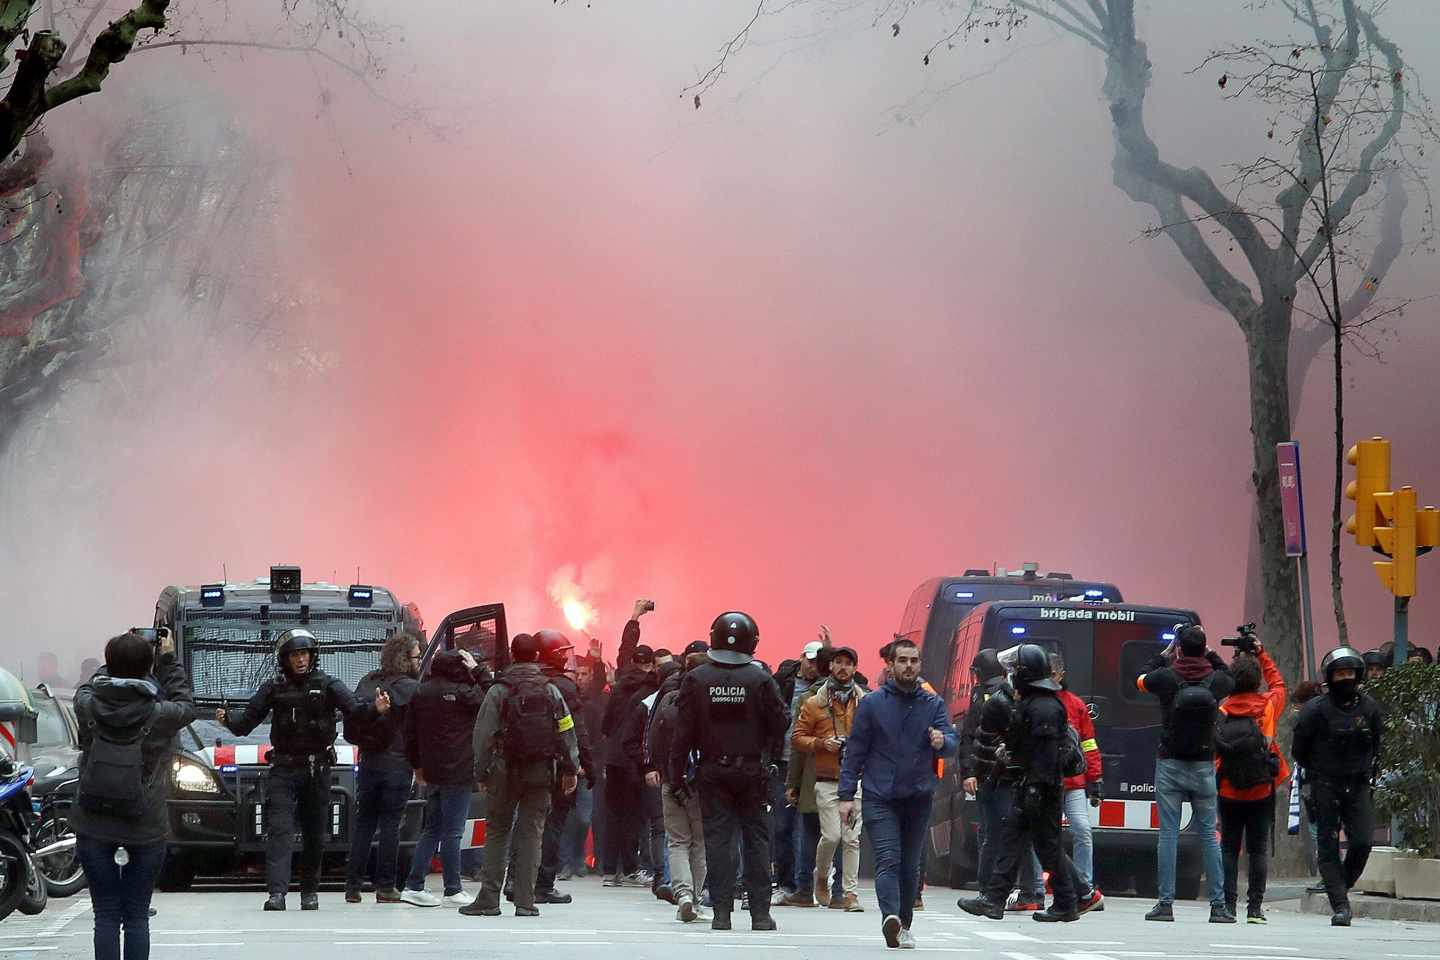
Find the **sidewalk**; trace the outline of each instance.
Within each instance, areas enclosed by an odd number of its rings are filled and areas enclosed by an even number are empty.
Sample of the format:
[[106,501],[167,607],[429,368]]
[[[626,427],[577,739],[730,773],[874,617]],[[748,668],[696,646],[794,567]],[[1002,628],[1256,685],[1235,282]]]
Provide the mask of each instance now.
[[[1399,899],[1351,891],[1350,898],[1352,912],[1355,918],[1415,922],[1440,923],[1440,901]],[[1323,893],[1304,893],[1302,885],[1300,898],[1296,900],[1287,899],[1272,904],[1279,909],[1297,909],[1301,912],[1329,916],[1332,912],[1327,896]]]

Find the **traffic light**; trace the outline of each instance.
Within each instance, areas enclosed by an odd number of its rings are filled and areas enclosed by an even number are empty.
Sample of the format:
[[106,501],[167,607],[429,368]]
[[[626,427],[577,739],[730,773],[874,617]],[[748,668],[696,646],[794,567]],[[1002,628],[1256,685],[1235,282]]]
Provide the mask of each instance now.
[[1377,542],[1374,528],[1382,521],[1376,510],[1375,495],[1390,488],[1390,441],[1378,436],[1356,444],[1348,451],[1346,459],[1349,464],[1356,466],[1356,478],[1347,484],[1345,495],[1356,502],[1356,513],[1346,521],[1346,529],[1360,546],[1375,547]]
[[1440,545],[1440,510],[1432,506],[1427,506],[1417,511],[1416,518],[1416,533],[1417,555],[1428,552],[1432,548]]
[[1385,561],[1375,561],[1374,566],[1384,586],[1397,597],[1414,597],[1416,586],[1417,526],[1416,496],[1413,487],[1405,486],[1396,491],[1382,491],[1373,494],[1373,502],[1382,525],[1373,528],[1378,547],[1392,559]]

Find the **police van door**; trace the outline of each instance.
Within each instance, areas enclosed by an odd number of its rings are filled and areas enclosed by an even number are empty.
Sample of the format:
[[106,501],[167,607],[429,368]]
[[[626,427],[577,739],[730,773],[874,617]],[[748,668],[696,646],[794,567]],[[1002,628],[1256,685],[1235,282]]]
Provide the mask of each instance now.
[[500,603],[475,606],[452,612],[443,619],[433,632],[422,663],[422,676],[428,676],[430,665],[436,653],[446,650],[467,650],[478,660],[484,661],[496,675],[510,663],[509,641],[504,606]]

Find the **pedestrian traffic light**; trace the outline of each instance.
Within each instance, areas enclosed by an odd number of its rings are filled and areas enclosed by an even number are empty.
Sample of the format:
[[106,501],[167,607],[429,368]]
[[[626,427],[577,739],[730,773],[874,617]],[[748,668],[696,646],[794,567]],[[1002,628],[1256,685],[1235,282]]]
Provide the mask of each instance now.
[[1417,555],[1428,552],[1433,547],[1440,546],[1440,510],[1432,506],[1427,506],[1417,511],[1416,518],[1416,533]]
[[1374,528],[1381,521],[1375,509],[1375,496],[1378,492],[1390,490],[1390,442],[1382,437],[1374,437],[1351,446],[1347,454],[1346,461],[1356,467],[1356,478],[1347,484],[1345,495],[1356,502],[1356,513],[1346,521],[1346,529],[1360,546],[1376,547]]
[[1385,561],[1375,561],[1374,565],[1382,582],[1391,593],[1398,597],[1414,597],[1416,585],[1417,527],[1415,490],[1408,485],[1396,491],[1375,492],[1373,499],[1381,524],[1373,528],[1378,547],[1392,559]]

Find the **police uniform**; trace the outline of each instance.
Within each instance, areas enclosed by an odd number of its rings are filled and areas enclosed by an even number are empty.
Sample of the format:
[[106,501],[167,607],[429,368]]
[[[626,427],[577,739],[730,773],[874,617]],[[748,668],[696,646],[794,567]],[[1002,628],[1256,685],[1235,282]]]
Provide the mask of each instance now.
[[[222,722],[236,736],[246,736],[268,716],[272,716],[270,760],[265,801],[267,910],[285,910],[285,895],[289,886],[297,825],[302,838],[299,880],[303,910],[318,909],[318,882],[330,794],[337,712],[348,716],[355,711],[375,711],[373,702],[359,702],[345,684],[318,669],[318,645],[309,630],[297,629],[284,632],[277,646],[280,673],[263,683],[241,711],[227,712]],[[293,674],[288,663],[289,654],[310,651],[312,667],[304,674]]]
[[[1321,664],[1328,692],[1304,704],[1294,730],[1293,757],[1305,769],[1311,788],[1311,804],[1317,824],[1317,861],[1332,909],[1332,926],[1349,926],[1351,918],[1348,892],[1363,872],[1371,849],[1374,818],[1371,784],[1377,771],[1384,716],[1377,702],[1358,687],[1366,669],[1363,658],[1354,650],[1343,646],[1326,655]],[[1337,681],[1332,678],[1341,667],[1356,670],[1356,681]],[[1349,845],[1343,864],[1340,857],[1339,834],[1343,827]]]
[[766,812],[768,767],[778,757],[788,721],[777,683],[765,669],[752,660],[759,633],[753,619],[742,613],[725,613],[712,623],[709,660],[684,674],[677,697],[677,731],[671,747],[666,779],[672,790],[685,791],[684,769],[692,752],[698,755],[694,787],[699,792],[710,890],[714,911],[712,929],[729,929],[736,873],[734,837],[737,827],[742,836],[746,887],[753,929],[775,929],[770,915],[769,828]]

